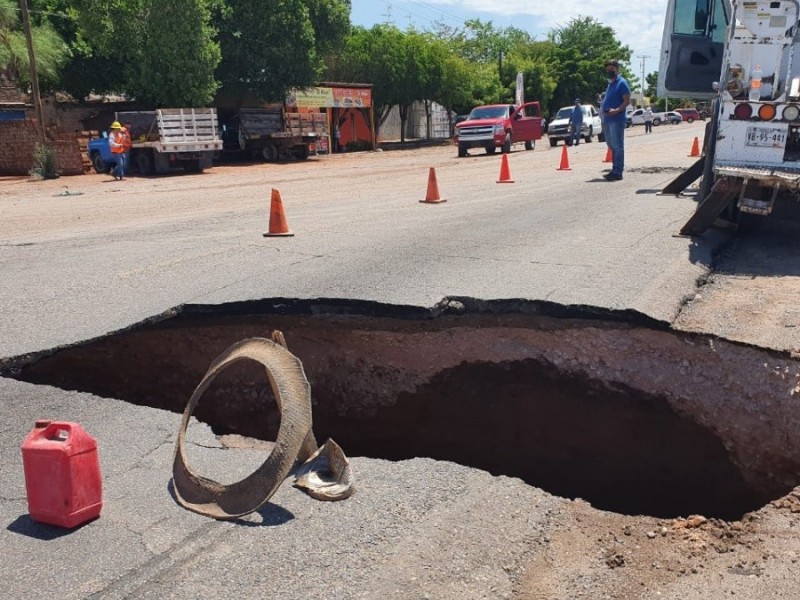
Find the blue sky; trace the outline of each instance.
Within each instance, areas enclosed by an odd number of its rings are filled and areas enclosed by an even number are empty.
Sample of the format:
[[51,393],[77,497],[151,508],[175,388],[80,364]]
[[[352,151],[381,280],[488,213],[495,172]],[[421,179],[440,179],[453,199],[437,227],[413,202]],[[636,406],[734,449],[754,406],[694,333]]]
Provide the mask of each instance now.
[[573,17],[592,16],[601,23],[613,28],[618,39],[634,51],[630,69],[641,78],[642,64],[641,55],[645,55],[644,64],[646,73],[657,71],[666,0],[642,0],[635,2],[620,0],[583,0],[569,3],[569,8],[560,2],[541,0],[352,0],[351,22],[368,27],[381,22],[391,22],[403,30],[411,25],[423,30],[428,29],[438,20],[450,26],[461,26],[467,19],[476,18],[493,22],[497,27],[514,26],[527,31],[541,41],[553,27],[566,25]]

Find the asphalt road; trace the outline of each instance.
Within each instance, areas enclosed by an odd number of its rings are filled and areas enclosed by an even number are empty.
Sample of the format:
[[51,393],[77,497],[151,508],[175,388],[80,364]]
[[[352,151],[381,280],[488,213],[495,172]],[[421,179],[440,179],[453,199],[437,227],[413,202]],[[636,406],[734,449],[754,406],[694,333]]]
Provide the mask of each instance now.
[[[498,184],[501,156],[474,155],[458,160],[451,146],[408,151],[352,154],[283,165],[225,166],[200,175],[114,181],[108,176],[95,175],[44,182],[11,181],[0,184],[0,273],[5,283],[0,289],[0,356],[11,356],[99,336],[187,303],[212,304],[273,297],[366,299],[389,303],[431,306],[446,296],[544,299],[560,303],[635,310],[671,322],[685,297],[692,294],[718,240],[712,235],[697,242],[673,236],[696,207],[692,198],[659,197],[655,192],[694,160],[687,156],[694,135],[702,136],[702,123],[658,127],[648,137],[638,128],[629,129],[626,178],[621,183],[602,180],[606,145],[595,142],[570,149],[570,171],[558,171],[563,145],[553,149],[541,141],[533,152],[515,151],[508,158],[513,183]],[[272,187],[280,191],[293,238],[265,238]],[[446,203],[424,204],[430,167],[434,167],[439,190]]]
[[[514,151],[508,159],[514,183],[498,184],[500,155],[455,159],[455,147],[344,155],[284,165],[225,166],[200,175],[114,181],[97,174],[46,182],[0,179],[0,357],[14,356],[100,336],[187,303],[215,303],[273,297],[363,299],[428,307],[449,295],[483,298],[524,298],[634,310],[670,322],[705,270],[718,239],[712,236],[696,242],[673,236],[695,208],[692,198],[659,197],[655,192],[694,160],[687,156],[694,135],[702,136],[702,124],[658,128],[650,137],[635,128],[628,139],[628,169],[624,182],[603,181],[605,146],[595,143],[569,150],[571,171],[558,171],[562,149],[540,144],[534,152]],[[284,484],[267,508],[246,523],[218,523],[180,509],[169,496],[168,480],[179,416],[97,397],[0,379],[0,528],[2,596],[15,599],[46,592],[62,598],[510,598],[524,565],[548,540],[548,528],[570,504],[516,480],[424,458],[398,463],[354,458],[359,492],[345,503],[319,503]],[[33,523],[27,515],[19,445],[37,417],[79,421],[100,443],[106,502],[102,518],[69,534]],[[280,190],[294,238],[265,238],[272,187]],[[195,465],[201,473],[224,453],[204,427],[195,426]],[[443,204],[424,205],[429,167],[435,167]],[[247,460],[236,460],[230,474],[247,470]]]

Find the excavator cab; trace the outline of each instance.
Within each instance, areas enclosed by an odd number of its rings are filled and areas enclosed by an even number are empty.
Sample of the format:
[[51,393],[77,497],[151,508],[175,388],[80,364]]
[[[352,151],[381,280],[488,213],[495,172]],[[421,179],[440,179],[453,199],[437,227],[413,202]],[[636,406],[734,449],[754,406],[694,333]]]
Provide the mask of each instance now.
[[660,55],[658,85],[658,97],[710,99],[717,95],[716,84],[720,82],[726,36],[731,14],[731,6],[729,0],[668,0]]

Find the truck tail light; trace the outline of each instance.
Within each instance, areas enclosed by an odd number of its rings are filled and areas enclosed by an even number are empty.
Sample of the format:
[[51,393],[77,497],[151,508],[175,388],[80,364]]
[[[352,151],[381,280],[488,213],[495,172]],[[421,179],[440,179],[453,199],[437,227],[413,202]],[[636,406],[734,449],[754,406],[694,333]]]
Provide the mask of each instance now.
[[752,116],[753,111],[751,105],[747,103],[739,103],[734,109],[733,115],[735,119],[742,120],[749,120]]
[[784,108],[782,115],[783,119],[787,121],[793,121],[797,120],[800,115],[800,108],[796,105],[789,105]]
[[759,107],[758,114],[759,119],[765,121],[769,121],[775,118],[777,112],[775,106],[771,104],[764,104]]

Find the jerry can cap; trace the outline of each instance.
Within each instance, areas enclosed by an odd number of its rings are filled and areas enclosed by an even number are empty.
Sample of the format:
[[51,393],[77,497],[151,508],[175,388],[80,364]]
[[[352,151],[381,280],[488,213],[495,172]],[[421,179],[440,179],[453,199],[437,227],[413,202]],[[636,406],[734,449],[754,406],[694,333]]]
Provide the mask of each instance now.
[[35,422],[35,428],[38,429],[46,428],[48,426],[52,423],[52,421],[48,419],[37,419]]

